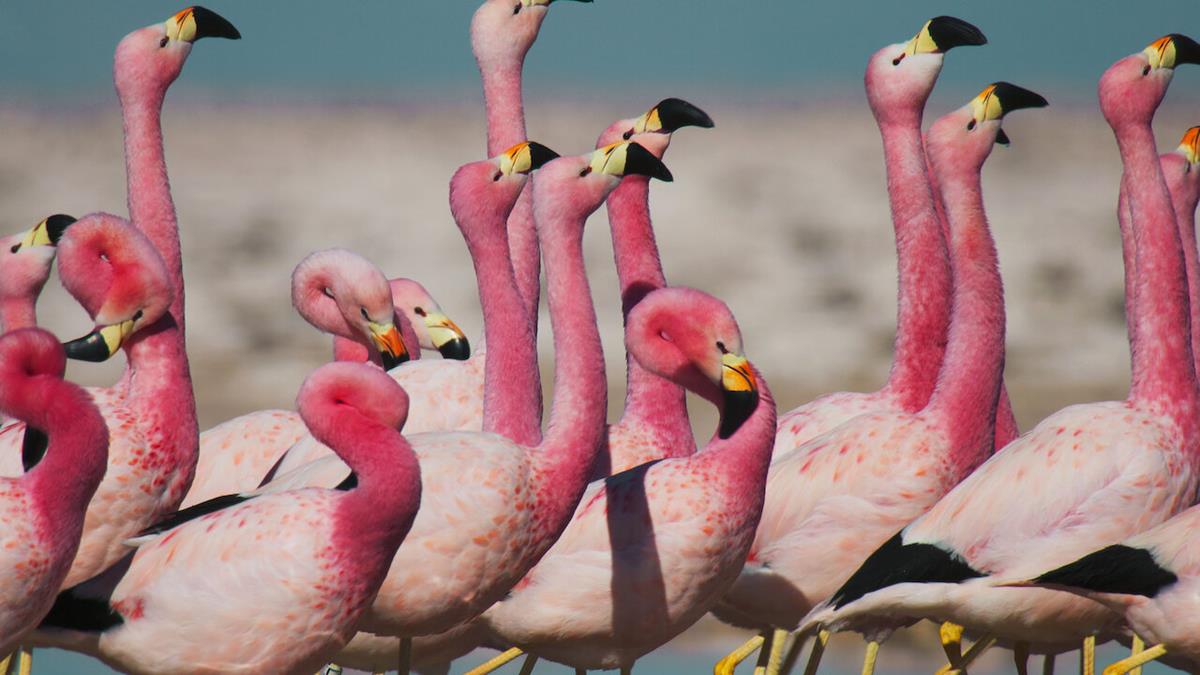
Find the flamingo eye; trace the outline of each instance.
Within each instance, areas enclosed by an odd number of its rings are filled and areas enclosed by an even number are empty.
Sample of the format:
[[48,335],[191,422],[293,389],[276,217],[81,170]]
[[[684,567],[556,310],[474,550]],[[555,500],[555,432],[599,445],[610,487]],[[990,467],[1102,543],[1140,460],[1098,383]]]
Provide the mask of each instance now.
[[14,254],[18,252],[21,246],[19,243],[14,245],[10,248],[10,252]]
[[1149,74],[1152,68],[1148,65],[1146,65],[1143,70],[1142,72],[1142,76],[1145,76]]
[[659,337],[667,342],[673,342],[671,336],[665,331],[659,331]]
[[512,14],[515,15],[519,14],[521,10],[521,4],[519,3],[514,6],[514,8]]
[[498,182],[503,176],[503,172],[498,170],[495,174],[494,173],[493,180],[494,182]]
[[716,346],[720,352],[720,353],[724,354],[729,353],[723,341],[716,341]]
[[902,62],[906,55],[902,53],[901,55],[893,59],[892,62],[893,66],[897,66]]
[[367,311],[364,307],[360,307],[360,312],[362,316],[365,320],[369,320],[369,316]]
[[418,306],[413,309],[414,313],[422,317],[426,316],[426,312],[423,308]]
[[592,169],[590,165],[582,170],[581,170],[579,174],[580,177],[584,177],[588,175],[592,172]]
[[163,48],[167,45],[169,41],[168,37],[164,36],[160,41],[159,44],[159,48]]
[[623,133],[625,134],[621,137],[625,140],[629,140],[634,134],[634,131],[631,129]]
[[135,322],[139,320],[143,317],[143,310],[139,309],[135,313],[132,318]]
[[969,131],[973,130],[976,126],[976,120],[972,119],[968,124],[967,126],[967,130]]
[[331,299],[336,299],[334,295],[330,289],[327,287],[321,289],[323,294],[327,297]]

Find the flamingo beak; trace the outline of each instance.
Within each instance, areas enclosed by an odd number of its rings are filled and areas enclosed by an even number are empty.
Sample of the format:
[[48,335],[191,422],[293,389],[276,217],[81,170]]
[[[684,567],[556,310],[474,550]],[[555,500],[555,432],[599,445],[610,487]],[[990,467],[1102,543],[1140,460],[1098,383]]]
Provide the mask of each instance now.
[[38,246],[55,246],[68,226],[77,221],[73,217],[62,214],[56,214],[45,219],[26,232],[13,250],[14,254],[19,248]]
[[380,352],[383,364],[385,370],[389,370],[409,360],[410,356],[403,342],[399,331],[394,323],[381,324],[371,321],[368,325],[371,338]]
[[667,167],[654,155],[636,142],[622,141],[598,149],[593,152],[589,166],[590,171],[620,178],[629,175],[643,175],[669,182],[673,180],[673,176]]
[[625,134],[626,141],[634,134],[659,132],[664,133],[672,133],[683,127],[692,126],[703,128],[712,128],[714,123],[710,116],[698,107],[686,101],[676,98],[667,98],[660,102],[643,115],[636,119],[630,131]]
[[[524,7],[547,7],[557,0],[521,0],[521,5]],[[594,0],[573,0],[579,2],[584,2],[589,3]]]
[[975,26],[958,18],[947,16],[940,16],[929,20],[915,36],[906,43],[904,54],[909,55],[928,53],[943,53],[957,46],[975,46],[987,44],[987,40],[983,33]]
[[121,322],[97,327],[94,331],[80,338],[68,342],[63,345],[67,357],[71,359],[93,362],[103,362],[110,358],[124,343],[134,331],[135,319],[129,319]]
[[727,438],[739,429],[756,409],[759,399],[757,380],[747,359],[743,356],[730,353],[722,353],[721,387],[723,394],[723,407],[719,432],[720,438]]
[[467,360],[470,356],[470,346],[469,341],[462,330],[444,314],[435,312],[427,312],[424,317],[426,328],[435,347],[445,359],[458,360]]
[[497,181],[500,177],[522,174],[528,174],[559,156],[555,151],[537,142],[527,141],[515,145],[504,152],[498,157],[499,165],[499,171],[496,176]]
[[171,39],[189,43],[193,43],[199,39],[207,37],[216,37],[235,40],[241,38],[240,32],[229,21],[212,11],[200,6],[193,6],[179,12],[165,22],[167,37]]
[[[988,86],[969,104],[972,109],[972,119],[968,126],[968,130],[973,130],[980,122],[1000,120],[1008,113],[1018,109],[1044,107],[1049,104],[1044,97],[1027,89],[1005,82],[997,82]],[[1010,139],[1002,129],[997,129],[996,143],[1008,146]]]
[[1178,150],[1187,160],[1190,166],[1194,166],[1200,163],[1200,126],[1196,126],[1189,129],[1184,135]]
[[1149,62],[1148,69],[1172,69],[1176,66],[1185,63],[1200,64],[1200,45],[1190,38],[1180,34],[1170,34],[1155,41],[1143,50]]

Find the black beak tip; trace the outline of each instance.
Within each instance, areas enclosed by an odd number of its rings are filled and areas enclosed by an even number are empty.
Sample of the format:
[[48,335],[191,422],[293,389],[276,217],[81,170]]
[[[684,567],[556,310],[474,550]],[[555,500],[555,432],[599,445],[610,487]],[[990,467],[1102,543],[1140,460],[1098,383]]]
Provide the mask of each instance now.
[[107,361],[111,354],[103,337],[98,330],[83,337],[64,343],[63,347],[67,358],[74,360],[84,361],[97,363]]
[[1170,36],[1175,46],[1176,52],[1176,64],[1186,63],[1191,64],[1200,64],[1200,44],[1188,36],[1180,34],[1171,34]]
[[47,233],[52,244],[56,245],[67,228],[77,220],[74,217],[63,214],[56,214],[48,217],[46,220]]
[[662,100],[656,107],[664,131],[673,132],[683,127],[690,126],[705,128],[714,128],[714,122],[706,112],[687,101],[673,97]]
[[208,37],[215,37],[236,40],[241,39],[241,34],[233,24],[218,14],[201,6],[193,6],[192,10],[196,26],[196,39]]
[[531,170],[535,170],[560,156],[556,152],[544,145],[536,142],[531,141],[528,143],[530,151]]
[[470,358],[471,351],[469,341],[465,338],[455,338],[437,348],[443,359],[464,361]]
[[388,371],[410,360],[408,354],[398,355],[400,356],[393,355],[387,352],[381,352],[380,354],[383,368]]
[[1011,142],[1008,136],[1003,129],[999,129],[995,141],[995,143],[1006,146],[1010,145]]
[[1002,81],[994,83],[995,88],[993,94],[998,98],[1005,113],[1024,108],[1039,108],[1048,106],[1048,102],[1043,96],[1025,88]]
[[930,20],[928,29],[930,36],[938,47],[943,52],[958,46],[979,46],[987,44],[987,39],[980,29],[972,24],[956,17],[942,15]]
[[759,400],[759,394],[757,390],[745,390],[741,391],[723,391],[723,407],[718,435],[723,439],[727,439],[741,427],[750,417],[757,407]]
[[670,171],[660,159],[655,156],[638,143],[630,143],[626,153],[625,175],[642,175],[668,182],[673,182],[673,176]]

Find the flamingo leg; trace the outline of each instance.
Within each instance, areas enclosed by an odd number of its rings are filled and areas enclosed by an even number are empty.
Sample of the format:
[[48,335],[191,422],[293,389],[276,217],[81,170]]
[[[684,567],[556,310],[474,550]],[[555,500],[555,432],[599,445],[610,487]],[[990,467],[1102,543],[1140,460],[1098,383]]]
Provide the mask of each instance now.
[[868,641],[862,671],[862,675],[873,675],[875,669],[880,643],[874,640]]
[[[729,654],[722,658],[714,667],[714,675],[733,675],[735,667],[751,655],[763,645],[766,639],[763,635],[757,635],[752,638]],[[475,675],[471,673],[467,675]]]
[[0,675],[8,675],[13,658],[15,652],[7,656],[0,660]]
[[[1146,646],[1144,642],[1136,633],[1133,637],[1131,647],[1131,657],[1143,652]],[[1140,665],[1129,670],[1130,675],[1141,675],[1141,668]]]
[[1095,671],[1095,644],[1096,640],[1094,635],[1090,635],[1084,639],[1080,659],[1080,669],[1081,675],[1094,675]]
[[468,671],[465,675],[485,675],[496,670],[520,656],[524,651],[514,647],[489,660],[477,667]]
[[[830,637],[830,633],[825,630],[820,630],[816,637],[805,668],[804,675],[816,675],[817,671],[828,641]],[[797,638],[797,642],[793,646],[793,650],[798,658],[799,648],[803,643]],[[784,674],[790,673],[791,665],[785,663]],[[794,665],[794,658],[791,664]]]
[[1030,644],[1025,642],[1017,642],[1014,646],[1014,659],[1018,675],[1028,675],[1028,662],[1030,654]]
[[781,629],[774,629],[765,668],[765,675],[779,675],[783,655],[783,651],[789,636],[789,632]]
[[328,663],[316,675],[341,675],[343,669],[338,665],[334,663]]
[[1046,654],[1043,658],[1043,664],[1042,675],[1053,675],[1055,666],[1056,656],[1055,654]]
[[411,670],[412,644],[412,637],[402,637],[400,643],[400,647],[398,667],[398,675],[409,675]]
[[968,667],[980,656],[996,643],[995,637],[984,637],[973,644],[971,648],[963,655],[957,667],[947,664],[937,671],[938,675],[964,675]]
[[30,675],[32,668],[32,648],[21,646],[18,650],[18,664],[17,675]]
[[1144,664],[1160,657],[1168,652],[1164,644],[1159,644],[1112,664],[1103,670],[1103,675],[1123,675]]
[[767,635],[764,644],[761,649],[754,670],[754,675],[766,675],[771,653],[775,648],[776,640],[775,641],[776,633],[773,631]]
[[942,623],[939,629],[939,633],[943,650],[951,667],[957,669],[962,659],[962,638],[964,630],[963,626],[947,621]]
[[527,656],[522,665],[519,675],[531,675],[538,661],[538,657],[531,654]]

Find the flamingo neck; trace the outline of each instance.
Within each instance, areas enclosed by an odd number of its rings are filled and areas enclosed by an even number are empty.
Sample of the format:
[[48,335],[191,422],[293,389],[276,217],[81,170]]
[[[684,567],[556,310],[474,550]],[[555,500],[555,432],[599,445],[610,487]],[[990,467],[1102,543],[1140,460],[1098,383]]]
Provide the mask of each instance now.
[[175,295],[169,310],[180,330],[184,331],[184,288],[179,231],[166,168],[161,123],[161,112],[165,94],[165,88],[150,95],[121,102],[122,108],[127,176],[128,207],[132,224],[147,236],[161,256],[171,277]]
[[722,439],[715,435],[690,461],[701,467],[712,467],[721,478],[723,491],[748,501],[744,504],[758,514],[761,510],[764,497],[764,487],[774,444],[777,422],[776,404],[764,378],[758,370],[753,368],[759,389],[759,401],[753,413],[728,438]]
[[0,334],[23,328],[33,327],[37,326],[36,307],[36,296],[32,297],[24,296],[20,297],[6,297],[0,298]]
[[[473,196],[464,196],[462,209],[454,209],[460,219],[476,221],[459,223],[475,269],[487,344],[484,356],[484,393],[483,430],[500,434],[522,445],[535,447],[541,440],[542,403],[536,341],[529,323],[524,320],[522,300],[516,288],[505,235],[505,224],[508,214],[504,209],[489,209]],[[460,195],[452,192],[451,201],[460,201]]]
[[191,484],[197,462],[199,438],[196,404],[181,330],[176,325],[170,314],[132,336],[126,347],[127,365],[121,381],[117,384],[141,434],[140,440],[144,449],[142,460],[147,466],[172,467],[165,491],[164,509],[175,510]]
[[1188,311],[1187,280],[1175,216],[1166,187],[1150,124],[1119,125],[1115,130],[1129,189],[1130,216],[1134,237],[1136,279],[1132,318],[1132,373],[1131,400],[1163,404],[1181,426],[1193,428],[1197,394],[1196,378],[1191,351],[1191,334]]
[[[544,247],[548,297],[555,352],[554,394],[548,427],[536,458],[539,474],[535,488],[538,496],[539,519],[549,532],[558,533],[567,524],[586,485],[588,476],[604,437],[607,395],[603,353],[584,263],[582,240],[584,215],[554,213],[558,205],[547,205],[537,201],[539,234]],[[496,348],[495,343],[488,343],[489,357]],[[561,195],[550,194],[548,200],[561,200]],[[572,223],[560,222],[565,219],[575,219]]]
[[[1200,373],[1200,255],[1198,255],[1195,225],[1195,214],[1200,195],[1196,181],[1184,174],[1170,176],[1166,181],[1170,194],[1182,248],[1188,285],[1191,335],[1191,346],[1194,366]],[[1195,171],[1196,167],[1185,164],[1186,170]],[[1176,167],[1171,167],[1172,171],[1183,171]],[[1167,171],[1168,167],[1164,162],[1162,170]]]
[[952,280],[945,239],[935,204],[933,189],[927,168],[918,114],[911,122],[881,123],[889,198],[896,239],[898,267],[898,311],[893,363],[887,386],[903,410],[915,412],[924,407],[933,391],[944,354],[949,321]]
[[1132,319],[1135,312],[1134,304],[1136,293],[1136,265],[1135,254],[1136,248],[1131,220],[1127,179],[1123,172],[1121,179],[1117,209],[1118,221],[1123,261],[1124,280],[1124,298],[1128,341],[1132,345],[1134,341],[1134,323]]
[[968,167],[950,167],[938,171],[942,200],[951,234],[949,245],[954,278],[949,329],[945,356],[930,407],[947,428],[953,460],[960,466],[974,466],[991,452],[994,439],[994,425],[1004,359],[1005,312],[997,252],[987,223],[982,196],[980,164]]
[[[522,91],[522,73],[524,60],[523,56],[497,64],[479,61],[487,119],[487,135],[488,157],[497,156],[514,145],[527,140]],[[522,301],[523,317],[531,323],[533,336],[537,334],[538,307],[540,299],[540,252],[530,195],[531,190],[527,184],[508,217],[508,244],[511,265],[517,289]]]
[[[667,286],[649,213],[649,177],[631,176],[624,179],[608,198],[607,203],[614,255],[622,302],[622,317],[627,318],[630,310],[650,292]],[[696,449],[686,407],[685,389],[645,369],[627,353],[627,391],[621,424],[632,424],[655,431],[665,451],[664,457],[689,455]]]

